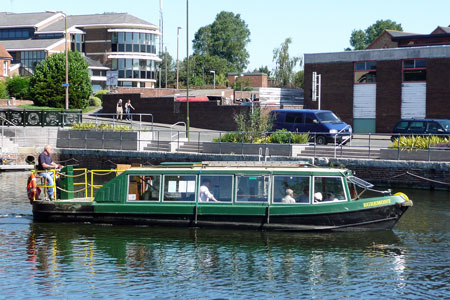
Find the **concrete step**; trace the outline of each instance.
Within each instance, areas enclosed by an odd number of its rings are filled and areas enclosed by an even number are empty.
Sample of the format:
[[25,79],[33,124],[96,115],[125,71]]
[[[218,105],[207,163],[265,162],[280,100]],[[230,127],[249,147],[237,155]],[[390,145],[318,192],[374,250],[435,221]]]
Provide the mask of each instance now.
[[[343,147],[345,148],[340,148],[336,149],[336,157],[345,157],[352,158],[350,157],[361,158],[380,158],[380,149],[371,149],[369,155],[369,149],[361,147],[359,148],[355,147],[349,148]],[[299,156],[311,156],[330,157],[334,157],[335,153],[335,149],[332,147],[316,147],[316,149],[310,146],[302,150]]]
[[144,146],[143,150],[146,151],[165,152],[170,152],[171,147],[170,142],[166,141],[154,141],[150,143],[149,143],[145,146]]
[[187,142],[185,143],[179,147],[177,151],[180,152],[201,153],[203,152],[203,147],[202,143],[194,142]]

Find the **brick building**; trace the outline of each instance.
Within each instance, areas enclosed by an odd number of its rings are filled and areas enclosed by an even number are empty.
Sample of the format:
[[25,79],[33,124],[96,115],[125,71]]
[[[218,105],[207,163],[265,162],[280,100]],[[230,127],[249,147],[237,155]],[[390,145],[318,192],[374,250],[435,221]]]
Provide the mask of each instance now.
[[[20,65],[19,72],[22,76],[32,74],[35,66],[41,61],[53,53],[62,52],[67,48],[79,52],[87,58],[94,90],[104,88],[106,81],[106,70],[113,70],[118,71],[118,86],[154,88],[156,63],[161,62],[156,53],[157,37],[160,33],[157,26],[126,13],[113,13],[67,16],[59,12],[21,13],[23,14],[0,12],[0,42],[12,56],[13,64]],[[67,20],[67,40],[64,38]]]
[[0,80],[5,81],[6,78],[10,76],[10,66],[12,59],[12,57],[4,47],[0,44]]
[[[410,34],[388,38],[388,33],[382,34],[372,45],[378,44],[384,49],[376,49],[317,54],[305,54],[305,108],[318,108],[318,103],[312,101],[312,73],[321,74],[321,109],[329,109],[333,111],[345,121],[353,126],[354,132],[359,133],[389,133],[397,121],[402,118],[435,118],[450,119],[450,29],[438,27],[433,35],[414,35]],[[437,45],[425,46],[433,43]]]
[[262,88],[268,87],[268,78],[267,74],[263,73],[244,73],[240,74],[236,73],[229,73],[227,74],[229,85],[234,84],[235,81],[240,81],[243,85],[245,87],[251,87],[255,88],[264,87]]

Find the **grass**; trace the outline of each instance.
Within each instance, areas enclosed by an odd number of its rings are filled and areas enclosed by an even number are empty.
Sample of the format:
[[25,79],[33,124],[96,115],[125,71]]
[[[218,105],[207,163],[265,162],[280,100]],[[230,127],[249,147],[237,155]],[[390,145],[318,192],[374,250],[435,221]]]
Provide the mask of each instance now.
[[[24,105],[19,105],[18,108],[30,110],[64,110],[60,108],[49,107],[43,106],[36,106],[32,104],[22,104]],[[86,113],[99,108],[100,107],[91,106],[89,106],[82,110],[83,113]]]

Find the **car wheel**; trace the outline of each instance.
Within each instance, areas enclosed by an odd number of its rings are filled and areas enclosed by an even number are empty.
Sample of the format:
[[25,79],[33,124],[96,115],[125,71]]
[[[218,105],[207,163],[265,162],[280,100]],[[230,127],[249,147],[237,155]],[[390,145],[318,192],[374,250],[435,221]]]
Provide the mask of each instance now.
[[327,144],[326,137],[324,136],[317,136],[316,139],[316,143],[319,145],[325,145]]

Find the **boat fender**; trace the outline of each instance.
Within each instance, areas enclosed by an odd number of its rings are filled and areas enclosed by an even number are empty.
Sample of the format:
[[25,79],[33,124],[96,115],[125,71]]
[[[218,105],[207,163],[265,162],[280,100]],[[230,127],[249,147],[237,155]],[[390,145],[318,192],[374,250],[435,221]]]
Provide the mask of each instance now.
[[404,200],[408,202],[409,201],[410,201],[409,197],[405,194],[400,192],[396,193],[395,192],[394,196],[399,196],[403,198]]
[[39,197],[41,191],[40,190],[37,186],[36,179],[34,173],[31,173],[28,179],[27,184],[27,194],[31,205],[33,202],[33,201]]

